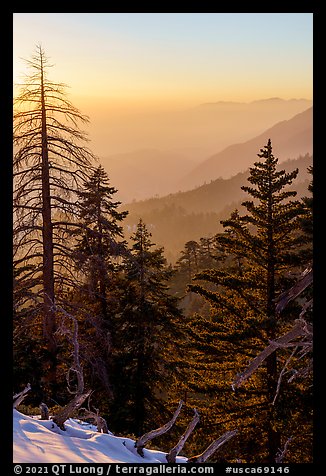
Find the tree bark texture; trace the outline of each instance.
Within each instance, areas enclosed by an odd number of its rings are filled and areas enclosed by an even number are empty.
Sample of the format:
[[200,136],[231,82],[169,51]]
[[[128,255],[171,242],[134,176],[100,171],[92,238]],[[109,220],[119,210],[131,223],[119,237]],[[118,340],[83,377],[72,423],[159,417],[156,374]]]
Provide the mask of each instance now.
[[[274,227],[272,185],[270,176],[268,204],[267,245],[267,304],[266,308],[267,320],[267,335],[269,340],[275,340],[276,334],[275,284],[275,253],[274,232],[273,228]],[[276,455],[281,443],[281,436],[279,430],[275,429],[273,412],[274,413],[273,403],[275,394],[277,389],[278,379],[277,352],[276,350],[266,358],[267,397],[269,405],[267,423],[268,445],[268,462],[271,464],[275,462]]]
[[64,425],[65,421],[73,416],[73,415],[81,406],[90,395],[91,391],[90,390],[87,392],[82,394],[78,394],[62,409],[53,417],[53,422],[56,423],[61,430],[65,430],[65,426]]
[[162,435],[168,431],[169,431],[175,422],[181,410],[183,403],[183,401],[181,400],[171,420],[160,428],[153,430],[143,435],[136,441],[135,446],[137,448],[137,452],[142,456],[144,456],[143,451],[143,449],[146,443],[154,438]]
[[210,444],[204,451],[204,452],[198,455],[192,457],[187,460],[187,463],[203,463],[211,456],[223,445],[237,434],[237,430],[231,430],[233,431],[228,431],[225,433],[219,438]]
[[31,385],[28,383],[24,390],[21,392],[17,394],[13,395],[13,407],[14,409],[21,404],[24,399],[29,391],[31,390]]
[[167,454],[166,458],[169,463],[175,463],[176,461],[176,456],[179,454],[188,438],[193,431],[200,419],[200,417],[197,411],[198,410],[195,410],[195,414],[192,420],[189,424],[185,432],[181,437],[179,441],[175,447],[171,449],[169,453]]
[[56,319],[54,307],[55,292],[54,291],[54,268],[53,245],[53,232],[52,227],[51,204],[50,179],[49,168],[48,146],[46,116],[46,109],[44,93],[43,64],[41,56],[41,99],[42,143],[41,147],[42,153],[42,217],[43,221],[42,228],[43,256],[43,303],[44,307],[43,328],[44,337],[47,345],[48,357],[44,363],[44,373],[45,379],[50,388],[50,393],[52,393],[57,381],[56,375],[57,359],[57,346],[55,338],[56,326]]

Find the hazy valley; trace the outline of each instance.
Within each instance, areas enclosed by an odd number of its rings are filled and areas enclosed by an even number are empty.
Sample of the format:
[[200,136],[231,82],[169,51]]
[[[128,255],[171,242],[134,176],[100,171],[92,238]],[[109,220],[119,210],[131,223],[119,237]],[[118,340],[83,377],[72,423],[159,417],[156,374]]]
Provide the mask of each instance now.
[[[220,178],[187,192],[181,192],[163,197],[150,199],[123,205],[121,209],[129,211],[124,227],[126,237],[133,233],[140,218],[147,224],[155,243],[159,246],[164,246],[167,259],[172,262],[176,260],[185,243],[190,240],[198,240],[202,237],[210,237],[224,229],[219,221],[228,218],[233,210],[237,208],[241,212],[241,201],[246,198],[246,194],[241,190],[241,186],[245,184],[249,173],[248,169],[228,179]],[[283,162],[279,168],[289,172],[299,167],[298,177],[293,184],[293,189],[297,191],[299,198],[307,195],[307,190],[310,179],[307,169],[312,163],[312,156],[308,154],[292,159]]]
[[[294,116],[306,111],[312,105],[311,101],[303,99],[282,100],[278,97],[249,103],[222,102],[203,104],[193,108],[181,111],[132,114],[117,116],[109,112],[101,119],[91,124],[90,135],[100,154],[100,160],[118,191],[118,198],[125,203],[175,192],[188,190],[220,177],[227,178],[247,168],[251,163],[252,159],[266,141],[270,134],[276,154],[283,160],[296,157],[300,153],[311,152],[312,114],[308,112],[294,120]],[[88,112],[92,118],[92,107]],[[100,145],[105,141],[105,149]],[[295,134],[299,134],[299,138],[295,138]]]
[[[313,109],[309,108],[289,119],[281,121],[260,134],[242,143],[234,144],[194,166],[194,162],[182,156],[174,154],[165,154],[156,150],[144,150],[137,153],[123,154],[111,160],[111,167],[108,171],[112,183],[118,190],[117,195],[122,202],[121,209],[130,211],[124,222],[124,228],[127,239],[134,230],[140,217],[147,224],[157,245],[164,246],[167,259],[173,263],[186,242],[190,240],[197,240],[204,236],[209,237],[223,230],[219,220],[226,219],[235,208],[241,209],[241,202],[247,195],[240,189],[246,182],[250,168],[257,159],[257,154],[270,137],[275,155],[279,160],[279,167],[288,171],[299,168],[299,174],[293,185],[299,197],[306,196],[309,179],[307,169],[312,163]],[[129,196],[138,197],[146,196],[151,198],[126,203],[123,198]],[[164,195],[164,189],[171,192]],[[119,188],[119,182],[124,185]]]

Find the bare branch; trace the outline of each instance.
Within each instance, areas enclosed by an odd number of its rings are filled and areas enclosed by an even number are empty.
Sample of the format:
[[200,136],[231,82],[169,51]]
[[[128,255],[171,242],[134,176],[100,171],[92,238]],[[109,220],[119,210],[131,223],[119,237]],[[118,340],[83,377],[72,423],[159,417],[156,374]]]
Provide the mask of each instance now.
[[84,402],[90,395],[91,394],[91,390],[90,390],[85,393],[81,394],[77,394],[72,401],[71,401],[63,408],[52,418],[53,422],[57,424],[60,429],[65,430],[65,426],[64,425],[65,421],[71,417],[81,406]]
[[277,384],[277,388],[275,394],[272,404],[273,405],[274,405],[279,394],[281,382],[284,374],[288,365],[296,352],[298,348],[298,345],[296,345],[295,349],[294,349],[289,357],[285,363],[280,373]]
[[104,433],[107,434],[109,433],[106,420],[102,417],[99,414],[99,409],[95,408],[95,412],[91,411],[90,409],[80,408],[80,411],[84,411],[85,412],[83,416],[79,416],[80,419],[85,420],[91,419],[94,420],[97,427],[97,431],[100,433]]
[[272,342],[259,354],[252,361],[245,370],[241,373],[237,375],[232,387],[238,387],[247,380],[260,365],[265,361],[268,356],[274,352],[277,348],[289,343],[294,339],[306,335],[305,328],[305,323],[302,319],[298,319],[292,329],[284,335]]
[[279,315],[289,302],[293,300],[301,294],[313,281],[313,273],[312,268],[308,268],[302,275],[301,279],[300,279],[288,290],[287,290],[279,296],[276,302],[276,314]]
[[137,440],[135,444],[135,448],[137,448],[137,452],[143,457],[144,456],[143,451],[143,449],[147,442],[157,437],[162,435],[168,431],[169,431],[175,422],[181,410],[183,403],[181,399],[178,406],[171,420],[160,428],[153,430],[143,435]]
[[[73,351],[73,367],[70,368],[67,375],[68,389],[70,393],[75,393],[80,396],[84,391],[84,382],[83,369],[80,362],[79,353],[78,330],[78,322],[76,318],[71,314],[66,311],[62,306],[54,305],[54,309],[56,312],[59,311],[61,312],[73,322],[73,331],[68,330],[62,323],[61,327],[56,331],[68,335],[72,335]],[[69,389],[69,375],[71,371],[75,372],[77,379],[77,389],[73,392]]]
[[278,463],[283,463],[284,456],[286,455],[288,448],[289,443],[292,441],[292,437],[290,437],[285,443],[283,450],[279,449],[279,451],[277,454],[275,458],[275,462]]
[[231,430],[233,431],[228,431],[225,433],[219,438],[210,444],[203,453],[200,454],[192,457],[187,460],[187,463],[203,463],[211,456],[223,445],[228,441],[234,437],[238,432],[238,430]]
[[189,424],[185,432],[181,437],[179,441],[175,447],[171,449],[169,453],[167,454],[166,458],[169,463],[175,463],[176,459],[176,456],[179,454],[183,447],[186,441],[198,423],[200,419],[200,417],[196,409],[194,409],[194,416],[192,420]]
[[31,390],[31,386],[29,382],[27,385],[20,393],[13,395],[13,408],[15,408],[20,405],[26,396],[29,391]]

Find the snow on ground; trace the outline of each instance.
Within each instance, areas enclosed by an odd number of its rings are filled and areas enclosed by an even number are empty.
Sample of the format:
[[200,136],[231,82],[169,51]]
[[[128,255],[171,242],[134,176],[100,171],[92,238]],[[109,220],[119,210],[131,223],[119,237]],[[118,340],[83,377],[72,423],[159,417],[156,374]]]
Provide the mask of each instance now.
[[[134,441],[128,438],[118,437],[111,434],[98,433],[96,427],[73,419],[67,420],[65,424],[66,431],[61,430],[51,421],[40,420],[25,415],[14,409],[13,414],[13,463],[166,463],[166,453],[158,451],[144,449],[144,459],[139,455],[134,447]],[[177,462],[186,462],[186,458],[177,456]]]

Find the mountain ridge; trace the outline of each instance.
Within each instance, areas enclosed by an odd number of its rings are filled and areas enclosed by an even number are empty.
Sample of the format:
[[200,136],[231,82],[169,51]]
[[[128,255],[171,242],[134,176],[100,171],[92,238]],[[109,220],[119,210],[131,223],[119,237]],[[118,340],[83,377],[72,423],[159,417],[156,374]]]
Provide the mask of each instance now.
[[[153,236],[153,240],[157,245],[165,247],[165,255],[170,262],[174,262],[188,240],[198,240],[202,237],[208,237],[222,231],[220,220],[226,219],[235,208],[241,209],[241,202],[248,196],[240,187],[246,185],[249,174],[249,169],[228,179],[219,178],[192,190],[170,194],[164,197],[158,197],[123,205],[120,209],[130,211],[124,222],[124,228],[127,240],[130,233],[135,232],[136,225],[140,218],[145,222]],[[290,189],[298,191],[298,198],[309,195],[308,188],[311,177],[307,170],[312,163],[312,156],[306,154],[294,159],[289,159],[278,164],[278,168],[290,172],[297,168],[300,172]]]
[[[133,117],[130,123],[121,122],[108,123],[105,133],[108,143],[113,145],[110,154],[101,156],[101,162],[118,191],[118,198],[125,203],[134,200],[141,200],[157,194],[161,196],[180,190],[188,190],[202,184],[206,180],[226,175],[223,170],[199,179],[189,178],[189,174],[198,166],[230,146],[248,141],[272,127],[281,120],[293,118],[297,113],[307,109],[308,100],[276,100],[275,105],[269,105],[267,99],[267,103],[224,105],[208,107],[201,110],[191,109],[160,116]],[[123,146],[131,150],[114,151],[114,141],[119,132],[123,140]],[[232,170],[227,170],[231,163],[232,156],[228,161],[225,171],[230,176],[241,170],[241,164],[235,164]],[[257,143],[250,153],[254,156],[257,151]],[[297,156],[300,150],[296,150],[288,156]],[[135,141],[131,137],[138,137]]]
[[[229,178],[237,171],[244,171],[253,162],[253,158],[268,140],[272,140],[274,155],[278,157],[283,155],[283,161],[287,159],[297,157],[299,154],[312,153],[312,130],[313,108],[311,107],[306,110],[296,115],[290,119],[280,121],[259,135],[247,141],[230,145],[221,151],[213,155],[194,168],[183,180],[178,183],[180,187],[190,189],[201,185],[206,181],[218,178],[218,177]],[[237,160],[237,155],[241,158]]]

